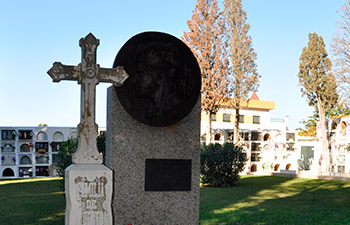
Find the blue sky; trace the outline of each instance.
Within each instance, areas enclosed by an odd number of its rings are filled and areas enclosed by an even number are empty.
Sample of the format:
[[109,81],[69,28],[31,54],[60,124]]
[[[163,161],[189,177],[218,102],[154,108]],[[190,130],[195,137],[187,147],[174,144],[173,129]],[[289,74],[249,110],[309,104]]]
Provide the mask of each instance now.
[[[180,38],[188,28],[186,23],[195,7],[196,0],[179,0],[175,1],[151,0],[79,1],[64,0],[55,2],[42,0],[24,1],[8,1],[2,0],[0,8],[0,126],[35,126],[41,123],[46,123],[50,126],[76,126],[80,119],[80,85],[71,81],[63,81],[54,84],[46,72],[56,60],[67,65],[77,65],[81,59],[81,50],[78,44],[79,39],[91,32],[101,41],[97,51],[97,61],[101,67],[110,68],[118,51],[129,38],[143,31],[162,31]],[[301,127],[300,121],[310,115],[313,109],[308,106],[306,98],[301,97],[297,76],[301,49],[307,45],[309,32],[315,32],[323,37],[329,53],[331,39],[336,29],[336,21],[340,19],[337,11],[346,0],[243,0],[243,6],[249,16],[247,21],[251,26],[250,32],[257,55],[258,72],[262,75],[258,96],[262,100],[276,101],[276,109],[271,112],[271,117],[282,117],[286,114],[291,115],[291,128]],[[100,83],[97,87],[96,121],[101,128],[106,126],[106,89],[111,85]],[[219,7],[223,8],[220,0]]]

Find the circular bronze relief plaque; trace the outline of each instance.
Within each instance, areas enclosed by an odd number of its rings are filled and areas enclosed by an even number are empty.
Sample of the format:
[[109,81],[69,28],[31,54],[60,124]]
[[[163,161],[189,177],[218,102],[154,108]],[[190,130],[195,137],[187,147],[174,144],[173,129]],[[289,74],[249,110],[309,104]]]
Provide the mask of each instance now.
[[201,78],[200,69],[196,59],[190,49],[182,41],[175,37],[168,34],[157,32],[147,32],[136,35],[127,41],[116,56],[113,67],[123,66],[129,77],[121,87],[115,87],[117,96],[122,106],[132,117],[141,122],[151,126],[162,127],[171,125],[181,120],[188,115],[197,101],[200,93],[201,85]]

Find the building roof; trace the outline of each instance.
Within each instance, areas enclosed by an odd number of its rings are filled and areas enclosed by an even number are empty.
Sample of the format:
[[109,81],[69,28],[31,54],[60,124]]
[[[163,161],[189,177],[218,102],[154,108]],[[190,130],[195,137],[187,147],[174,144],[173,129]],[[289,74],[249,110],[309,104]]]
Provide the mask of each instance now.
[[251,97],[250,96],[250,100],[259,100],[259,99],[255,91],[254,91]]
[[[275,102],[273,101],[268,101],[260,100],[255,91],[252,95],[251,97],[248,101],[246,100],[242,100],[241,103],[243,105],[242,109],[247,109],[266,110],[271,110],[275,109]],[[234,102],[234,98],[231,98],[229,97],[224,100],[223,107],[228,108],[233,108],[232,105]]]

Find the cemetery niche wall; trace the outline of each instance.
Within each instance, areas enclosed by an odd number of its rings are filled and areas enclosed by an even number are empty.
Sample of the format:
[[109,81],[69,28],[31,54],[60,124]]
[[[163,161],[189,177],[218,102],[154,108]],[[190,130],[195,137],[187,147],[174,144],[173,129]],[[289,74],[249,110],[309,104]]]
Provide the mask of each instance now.
[[107,163],[114,172],[114,189],[113,204],[114,224],[199,224],[200,132],[200,99],[201,77],[198,64],[190,49],[180,40],[168,34],[156,32],[146,32],[137,35],[128,40],[116,56],[114,67],[123,65],[129,76],[123,87],[112,87],[108,88],[107,107]]
[[1,150],[0,155],[0,178],[17,178],[40,177],[53,176],[58,174],[53,170],[58,169],[54,166],[57,162],[57,156],[59,149],[59,143],[68,139],[69,138],[76,136],[77,129],[74,127],[0,127],[1,138],[0,141]]

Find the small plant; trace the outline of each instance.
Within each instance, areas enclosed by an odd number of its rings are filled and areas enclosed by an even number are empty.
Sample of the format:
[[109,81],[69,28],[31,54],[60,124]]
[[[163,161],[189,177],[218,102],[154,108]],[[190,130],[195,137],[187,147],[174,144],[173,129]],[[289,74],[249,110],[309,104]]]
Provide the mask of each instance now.
[[29,146],[30,148],[34,146],[35,142],[34,141],[30,141],[29,144]]

